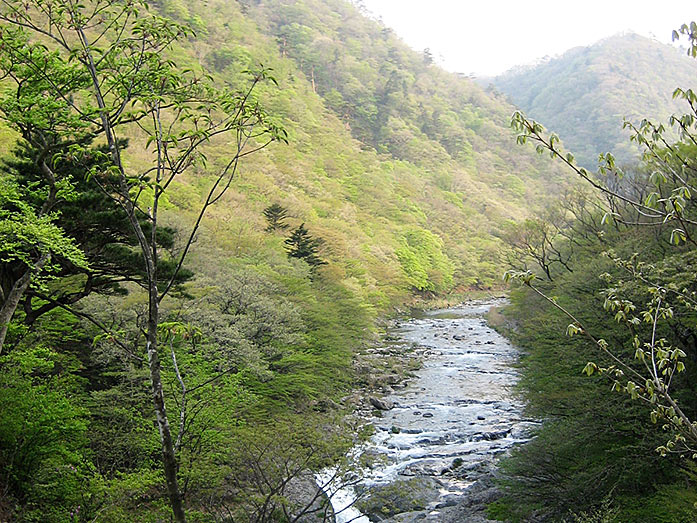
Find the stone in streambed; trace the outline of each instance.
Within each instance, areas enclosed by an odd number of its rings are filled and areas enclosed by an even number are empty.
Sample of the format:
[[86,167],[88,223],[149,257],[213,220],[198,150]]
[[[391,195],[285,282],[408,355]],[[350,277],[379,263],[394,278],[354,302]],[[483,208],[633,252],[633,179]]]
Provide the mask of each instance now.
[[379,410],[385,411],[390,410],[394,407],[394,403],[388,400],[383,400],[373,396],[372,395],[369,399],[370,404],[375,408]]
[[426,521],[429,514],[429,511],[417,511],[413,512],[410,512],[398,514],[391,518],[384,520],[383,519],[383,523],[413,523]]
[[449,494],[442,497],[442,501],[437,504],[435,508],[440,509],[448,507],[452,507],[457,505],[460,499],[460,496],[456,494]]
[[320,491],[317,484],[314,476],[309,470],[292,478],[287,484],[284,493],[287,503],[286,507],[292,515],[297,513],[298,517],[298,523],[321,523],[328,520],[324,517],[325,510],[330,512],[327,515],[330,521],[334,521],[334,514],[329,499],[324,492]]

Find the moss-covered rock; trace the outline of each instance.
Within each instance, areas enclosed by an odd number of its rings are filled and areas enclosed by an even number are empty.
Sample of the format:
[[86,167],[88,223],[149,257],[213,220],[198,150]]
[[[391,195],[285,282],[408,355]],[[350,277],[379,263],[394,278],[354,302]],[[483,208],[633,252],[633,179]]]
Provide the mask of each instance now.
[[366,491],[357,504],[359,510],[373,521],[381,521],[401,513],[425,510],[430,503],[438,499],[440,483],[436,479],[422,477],[399,480],[384,486],[373,487]]

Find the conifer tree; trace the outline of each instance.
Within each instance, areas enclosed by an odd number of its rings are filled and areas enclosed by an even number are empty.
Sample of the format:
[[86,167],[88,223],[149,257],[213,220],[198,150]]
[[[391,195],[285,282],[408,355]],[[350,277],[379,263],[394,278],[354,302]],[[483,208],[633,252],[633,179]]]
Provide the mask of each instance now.
[[306,228],[304,223],[297,227],[285,241],[287,253],[289,257],[299,258],[303,260],[311,266],[313,270],[328,263],[319,257],[319,249],[323,243],[322,239],[312,237]]
[[288,228],[288,224],[284,223],[284,221],[288,216],[286,208],[277,203],[274,203],[264,209],[263,213],[266,219],[268,224],[265,230],[268,232],[272,232],[276,230],[284,230]]

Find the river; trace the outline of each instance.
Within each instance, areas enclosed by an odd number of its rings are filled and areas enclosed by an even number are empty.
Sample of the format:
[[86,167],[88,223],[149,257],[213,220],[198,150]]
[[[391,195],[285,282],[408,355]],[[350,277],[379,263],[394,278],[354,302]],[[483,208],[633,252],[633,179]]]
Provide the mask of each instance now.
[[485,317],[490,308],[505,303],[501,298],[485,301],[473,301],[454,308],[430,311],[401,323],[389,332],[391,343],[399,347],[416,347],[423,352],[423,364],[406,386],[382,398],[392,408],[378,413],[370,420],[376,430],[370,441],[355,453],[373,457],[375,464],[362,470],[360,483],[354,488],[341,490],[332,499],[338,523],[380,521],[486,521],[482,511],[495,489],[491,480],[496,468],[496,458],[516,444],[526,441],[528,432],[534,421],[523,419],[522,406],[511,391],[518,378],[514,365],[518,353],[510,342],[487,325]]

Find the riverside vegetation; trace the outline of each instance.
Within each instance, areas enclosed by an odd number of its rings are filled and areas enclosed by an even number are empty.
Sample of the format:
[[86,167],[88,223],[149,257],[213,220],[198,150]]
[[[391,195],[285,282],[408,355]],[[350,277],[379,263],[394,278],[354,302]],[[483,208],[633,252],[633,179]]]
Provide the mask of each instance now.
[[[351,410],[352,358],[379,330],[378,319],[416,299],[448,296],[498,285],[513,240],[536,220],[518,223],[573,184],[553,161],[512,145],[515,135],[506,127],[513,107],[495,93],[435,67],[429,54],[412,52],[386,27],[363,16],[357,7],[342,0],[153,2],[90,0],[0,1],[1,140],[0,205],[0,519],[14,521],[294,521],[311,511],[324,517],[315,492],[294,495],[308,472],[343,464],[346,452],[361,436],[341,414]],[[512,478],[510,495],[491,510],[507,517],[529,514],[546,505],[553,514],[589,510],[611,496],[608,512],[631,506],[626,499],[669,510],[654,500],[679,498],[681,511],[690,503],[689,460],[667,457],[631,483],[574,480],[567,501],[532,503]],[[616,471],[638,471],[665,436],[646,424],[636,402],[620,403],[605,410],[619,428],[625,415],[637,432],[625,454],[617,453]],[[661,227],[650,227],[657,261],[669,248],[690,256],[691,228],[676,232],[680,246],[666,248]],[[557,282],[568,251],[555,239],[549,275]],[[569,379],[608,397],[598,383],[578,377],[569,360]],[[632,486],[652,488],[645,498],[631,498]],[[661,209],[664,193],[668,182],[661,182],[654,204]],[[519,467],[529,466],[531,453],[521,449]],[[669,322],[665,336],[687,332]],[[687,392],[689,379],[670,385]],[[655,270],[685,267],[675,257],[672,264]],[[636,245],[649,245],[637,232]],[[600,485],[590,493],[583,485]]]
[[[563,150],[556,135],[546,133],[541,125],[516,112],[512,120],[520,143],[534,142],[540,152],[548,152],[584,181],[586,186],[569,193],[537,219],[524,221],[510,237],[515,250],[509,277],[520,283],[506,316],[517,324],[512,334],[523,349],[521,389],[531,414],[545,421],[531,442],[518,448],[502,463],[503,498],[490,506],[490,515],[505,520],[688,522],[697,518],[695,404],[696,341],[694,204],[692,199],[695,168],[695,93],[680,85],[673,94],[687,112],[670,117],[669,124],[679,141],[669,140],[666,125],[645,120],[638,124],[626,123],[634,141],[644,152],[641,164],[620,170],[611,154],[600,155],[597,174],[578,166],[573,156]],[[674,34],[674,38],[687,37],[691,56],[696,56],[697,24],[691,23]]]

